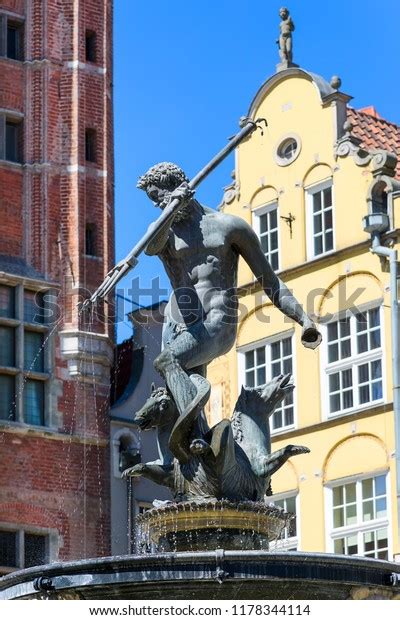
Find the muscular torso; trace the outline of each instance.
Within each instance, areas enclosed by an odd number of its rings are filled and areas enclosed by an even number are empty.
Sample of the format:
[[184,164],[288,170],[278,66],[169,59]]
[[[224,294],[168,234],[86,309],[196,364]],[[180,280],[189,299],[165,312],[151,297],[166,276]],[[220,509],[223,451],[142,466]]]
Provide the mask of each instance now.
[[178,323],[192,323],[198,321],[206,322],[213,315],[225,316],[236,324],[236,301],[231,298],[237,284],[238,254],[230,241],[231,217],[203,208],[196,211],[195,218],[191,217],[173,225],[166,246],[160,255],[174,290],[168,309],[169,318]]

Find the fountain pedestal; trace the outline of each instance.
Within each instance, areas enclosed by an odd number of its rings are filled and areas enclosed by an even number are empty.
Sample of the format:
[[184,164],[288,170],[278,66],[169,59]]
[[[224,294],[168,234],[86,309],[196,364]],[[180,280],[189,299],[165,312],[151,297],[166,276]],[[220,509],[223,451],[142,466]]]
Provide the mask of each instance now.
[[150,510],[139,516],[137,520],[141,547],[144,551],[152,549],[157,552],[212,551],[217,549],[232,550],[268,550],[270,542],[278,540],[283,529],[291,518],[289,514],[274,506],[259,502],[244,502],[214,501],[207,502],[184,502]]

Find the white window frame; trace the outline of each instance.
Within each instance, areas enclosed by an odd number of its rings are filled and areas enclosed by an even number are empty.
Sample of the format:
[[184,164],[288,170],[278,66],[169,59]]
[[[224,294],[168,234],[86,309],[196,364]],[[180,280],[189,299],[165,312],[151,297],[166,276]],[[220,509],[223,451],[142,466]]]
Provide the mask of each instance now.
[[282,539],[278,539],[274,544],[276,550],[281,550],[294,551],[293,546],[298,552],[300,549],[300,537],[301,532],[300,525],[300,498],[298,490],[288,491],[290,492],[279,493],[273,494],[268,500],[275,504],[276,501],[280,501],[295,498],[296,522],[296,536],[288,537]]
[[[327,511],[326,548],[329,553],[334,553],[334,540],[357,535],[357,545],[360,550],[363,544],[363,534],[373,531],[386,528],[388,535],[388,557],[389,561],[393,559],[393,542],[391,517],[392,513],[391,498],[391,487],[390,472],[386,469],[382,469],[364,474],[351,476],[326,483],[324,490],[325,496],[325,504]],[[338,528],[334,528],[333,517],[333,489],[337,487],[356,482],[356,501],[357,519],[359,516],[359,511],[362,506],[362,489],[361,484],[363,480],[374,478],[381,475],[386,475],[386,491],[387,513],[386,517],[369,521],[357,521],[357,524]]]
[[[375,301],[361,306],[357,308],[357,312],[367,312],[374,309],[379,308],[381,342],[381,347],[359,354],[352,352],[357,351],[357,342],[356,321],[354,313],[349,311],[345,311],[334,316],[329,323],[321,324],[321,328],[323,332],[323,347],[321,353],[321,384],[323,388],[321,391],[321,409],[325,420],[336,418],[375,407],[387,402],[386,375],[386,357],[384,353],[384,346],[382,346],[385,341],[384,322],[384,316],[382,303]],[[373,400],[366,403],[359,403],[359,395],[358,390],[359,386],[358,379],[354,381],[356,377],[357,368],[364,363],[370,362],[380,360],[382,369],[382,398],[377,400]],[[353,385],[352,383],[353,399],[353,407],[330,413],[329,376],[333,373],[352,368]],[[339,321],[347,316],[350,316],[350,337],[352,356],[330,363],[328,361],[328,324]]]
[[[336,251],[335,216],[335,196],[333,180],[334,179],[330,178],[315,185],[305,187],[306,225],[307,259],[311,260],[330,255]],[[333,249],[319,254],[315,254],[314,247],[314,229],[313,206],[313,195],[322,191],[331,187],[332,193],[332,219],[333,241]]]
[[[245,354],[258,348],[265,347],[266,349],[265,363],[266,371],[266,383],[272,379],[270,373],[271,361],[270,346],[274,343],[288,338],[292,338],[292,375],[294,383],[296,383],[296,351],[294,335],[294,328],[267,338],[247,344],[237,349],[238,359],[238,386],[246,386],[245,379],[246,375],[245,360]],[[286,432],[293,429],[297,428],[297,400],[296,389],[293,392],[293,424],[275,429],[272,428],[272,424],[270,422],[270,431],[272,437]]]
[[[281,271],[281,240],[280,225],[279,206],[278,201],[273,201],[275,202],[268,203],[260,207],[258,207],[252,211],[252,221],[253,227],[261,244],[260,220],[261,216],[273,211],[276,210],[277,216],[277,226],[278,248],[277,252],[278,260],[278,268],[273,270],[277,272]],[[264,255],[266,256],[269,262],[271,263],[270,259],[271,251]],[[270,234],[268,231],[268,237]]]

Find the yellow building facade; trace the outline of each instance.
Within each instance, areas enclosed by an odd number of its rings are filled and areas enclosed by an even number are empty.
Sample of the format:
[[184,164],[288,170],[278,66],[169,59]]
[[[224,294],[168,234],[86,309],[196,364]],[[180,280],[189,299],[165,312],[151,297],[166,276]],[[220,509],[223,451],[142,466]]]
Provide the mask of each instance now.
[[399,222],[400,197],[395,145],[400,149],[400,128],[381,119],[373,108],[358,112],[349,106],[350,97],[341,92],[338,77],[329,84],[320,77],[293,66],[275,74],[263,84],[251,104],[248,115],[251,119],[266,118],[269,127],[262,134],[259,130],[237,148],[234,182],[226,188],[221,210],[241,217],[253,226],[273,267],[309,313],[314,315],[323,335],[323,342],[315,352],[301,346],[301,328],[289,321],[273,306],[244,262],[239,266],[239,323],[236,347],[208,367],[212,390],[208,411],[212,423],[217,422],[222,409],[224,417],[230,417],[242,385],[260,386],[277,374],[291,372],[296,386],[293,398],[288,398],[270,419],[273,451],[292,443],[307,446],[312,452],[290,459],[272,479],[273,501],[296,513],[297,519],[279,544],[289,549],[355,554],[391,559],[400,553],[397,531],[395,444],[392,386],[390,283],[388,263],[370,252],[371,238],[363,229],[363,217],[370,213],[386,213],[391,224],[381,240],[396,248]]

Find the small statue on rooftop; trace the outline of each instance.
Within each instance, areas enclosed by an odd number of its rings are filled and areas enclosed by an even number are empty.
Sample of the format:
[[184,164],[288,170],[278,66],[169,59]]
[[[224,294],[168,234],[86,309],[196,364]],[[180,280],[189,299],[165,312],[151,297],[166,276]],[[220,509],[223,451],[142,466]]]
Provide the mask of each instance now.
[[293,58],[293,48],[292,33],[295,29],[295,26],[288,9],[285,7],[281,7],[279,14],[281,18],[280,29],[280,36],[277,42],[279,46],[279,51],[282,65],[283,64],[289,65],[292,64]]

